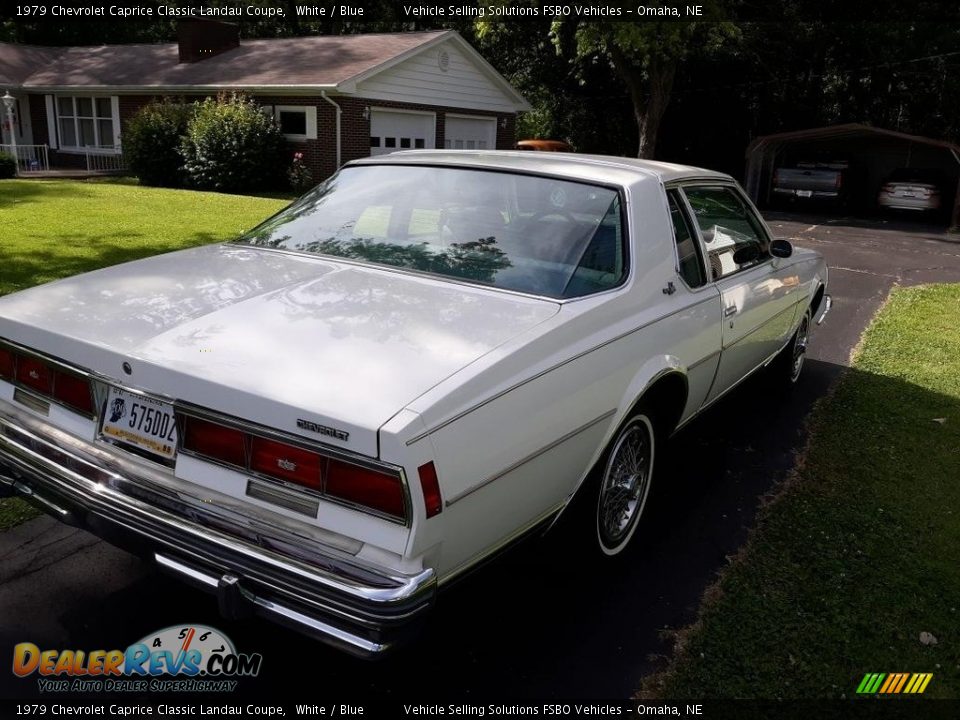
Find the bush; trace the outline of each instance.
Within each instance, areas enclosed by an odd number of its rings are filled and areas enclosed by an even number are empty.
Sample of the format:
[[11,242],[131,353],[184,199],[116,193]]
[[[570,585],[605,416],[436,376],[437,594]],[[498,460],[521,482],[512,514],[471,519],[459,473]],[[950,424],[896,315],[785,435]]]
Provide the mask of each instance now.
[[0,152],[0,179],[11,178],[16,175],[16,162],[13,156],[5,152]]
[[127,125],[123,138],[124,155],[130,169],[144,185],[167,187],[178,187],[184,184],[183,160],[180,154],[181,138],[186,134],[188,122],[193,112],[193,105],[166,99],[161,102],[155,102],[142,107]]
[[255,102],[240,94],[233,93],[202,101],[188,123],[180,148],[187,180],[193,187],[228,192],[242,192],[280,188],[284,185],[285,141],[274,118],[266,114]]
[[303,161],[303,153],[298,151],[294,153],[292,161],[287,174],[292,190],[299,195],[304,193],[313,186],[312,173]]

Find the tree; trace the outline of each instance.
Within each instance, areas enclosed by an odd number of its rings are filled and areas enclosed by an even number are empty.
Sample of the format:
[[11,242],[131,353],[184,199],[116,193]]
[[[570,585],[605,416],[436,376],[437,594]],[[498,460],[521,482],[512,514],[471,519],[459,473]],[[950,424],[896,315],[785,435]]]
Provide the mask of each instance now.
[[736,38],[738,34],[736,26],[728,22],[643,21],[639,22],[587,22],[578,20],[558,19],[552,23],[551,34],[559,53],[570,55],[575,63],[586,64],[603,61],[619,76],[629,93],[638,130],[638,157],[652,159],[655,155],[660,124],[669,103],[677,68],[694,47],[701,52],[709,52]]

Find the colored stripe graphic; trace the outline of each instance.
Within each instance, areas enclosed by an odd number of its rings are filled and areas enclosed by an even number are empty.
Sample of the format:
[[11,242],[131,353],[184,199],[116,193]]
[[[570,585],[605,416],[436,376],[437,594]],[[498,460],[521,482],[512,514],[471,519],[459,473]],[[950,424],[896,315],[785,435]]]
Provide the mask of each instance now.
[[888,675],[886,680],[880,688],[879,693],[884,694],[888,692],[891,685],[893,683],[898,679],[898,674],[894,673]]
[[862,683],[858,692],[864,694],[872,694],[876,693],[885,676],[883,673],[872,673],[867,675]]
[[900,679],[896,687],[892,692],[900,693],[908,678],[908,673],[900,673]]
[[856,694],[923,694],[933,677],[932,673],[866,673],[856,690]]

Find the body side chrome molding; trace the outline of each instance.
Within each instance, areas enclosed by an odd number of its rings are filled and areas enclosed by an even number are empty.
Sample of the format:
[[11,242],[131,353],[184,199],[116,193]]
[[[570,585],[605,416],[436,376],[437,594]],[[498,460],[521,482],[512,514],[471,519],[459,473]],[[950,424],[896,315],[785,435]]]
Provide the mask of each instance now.
[[405,444],[409,446],[427,437],[462,418],[513,391],[589,354],[625,338],[648,327],[689,309],[719,298],[719,294],[713,294],[709,297],[704,297],[662,316],[624,332],[545,369],[507,388],[496,393],[485,399],[407,440]]
[[459,565],[438,580],[438,586],[442,589],[466,573],[476,568],[493,556],[507,548],[544,524],[561,511],[568,501],[564,500],[549,509],[521,528],[507,536],[497,543]]
[[488,485],[498,480],[540,456],[615,414],[616,409],[612,409],[600,416],[574,429],[558,439],[517,461],[506,468],[488,477],[476,485],[447,500],[444,507],[448,507]]

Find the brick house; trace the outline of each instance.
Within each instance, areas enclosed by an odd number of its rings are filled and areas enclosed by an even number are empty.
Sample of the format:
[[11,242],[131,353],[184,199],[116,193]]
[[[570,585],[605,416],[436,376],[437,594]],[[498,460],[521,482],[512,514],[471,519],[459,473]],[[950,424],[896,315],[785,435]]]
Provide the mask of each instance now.
[[[178,43],[110,45],[94,47],[42,47],[0,43],[0,94],[7,90],[18,100],[13,124],[23,170],[46,163],[55,168],[122,168],[123,124],[145,103],[164,96],[197,99],[225,91],[244,90],[275,116],[293,151],[301,150],[316,179],[324,178],[347,160],[408,148],[513,148],[516,113],[530,108],[520,94],[455,31],[442,31],[240,40],[236,24],[190,20],[179,23]],[[10,122],[4,116],[2,144],[10,146]]]

